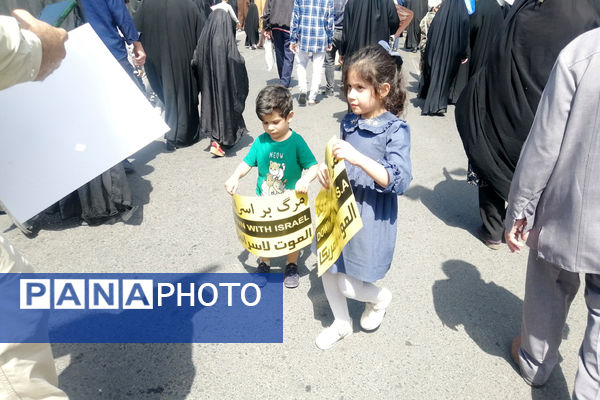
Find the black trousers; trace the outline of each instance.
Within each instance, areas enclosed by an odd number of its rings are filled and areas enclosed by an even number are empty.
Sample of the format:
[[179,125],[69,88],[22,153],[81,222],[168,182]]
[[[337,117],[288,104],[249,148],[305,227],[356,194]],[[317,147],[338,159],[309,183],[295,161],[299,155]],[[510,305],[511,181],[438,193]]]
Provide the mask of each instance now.
[[504,233],[504,228],[503,223],[506,213],[505,200],[495,192],[493,188],[489,186],[482,187],[479,187],[479,204],[480,214],[482,221],[483,232],[485,236],[484,239],[498,241],[502,240]]

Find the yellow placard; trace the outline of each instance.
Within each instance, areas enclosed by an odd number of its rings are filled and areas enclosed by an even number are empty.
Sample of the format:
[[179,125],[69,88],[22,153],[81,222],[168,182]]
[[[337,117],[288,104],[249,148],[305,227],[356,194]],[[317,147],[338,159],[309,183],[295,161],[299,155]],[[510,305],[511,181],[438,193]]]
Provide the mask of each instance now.
[[325,159],[328,167],[330,180],[330,188],[321,190],[315,201],[315,211],[317,218],[317,226],[316,230],[317,246],[318,276],[326,272],[339,257],[344,246],[363,226],[345,167],[344,161],[335,159],[331,150],[333,142],[337,139],[334,137],[327,143]]
[[234,195],[233,200],[234,216],[238,238],[248,251],[260,257],[271,258],[286,255],[311,244],[313,237],[313,230],[310,209],[308,203],[308,198],[306,194],[300,195],[292,191],[287,191],[281,194],[263,197],[257,197]]

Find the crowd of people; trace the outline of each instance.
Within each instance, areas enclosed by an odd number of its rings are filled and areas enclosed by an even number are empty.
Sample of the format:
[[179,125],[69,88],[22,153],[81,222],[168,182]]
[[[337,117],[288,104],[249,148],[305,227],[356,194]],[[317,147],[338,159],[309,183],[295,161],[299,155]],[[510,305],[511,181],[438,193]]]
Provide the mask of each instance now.
[[[342,65],[341,92],[348,102],[348,113],[340,123],[340,137],[331,148],[335,157],[346,161],[348,174],[364,228],[345,246],[340,257],[321,279],[335,322],[317,335],[316,346],[325,351],[353,332],[346,298],[366,303],[359,325],[366,331],[378,329],[392,300],[392,292],[379,284],[392,264],[398,223],[398,199],[411,182],[410,127],[403,118],[407,96],[398,36],[404,35],[404,51],[421,52],[419,94],[423,116],[443,116],[454,103],[456,124],[468,159],[468,181],[478,186],[481,226],[478,236],[489,249],[498,249],[504,241],[512,251],[519,251],[525,242],[530,247],[521,332],[514,340],[510,353],[526,383],[536,387],[544,384],[559,361],[558,350],[569,307],[579,287],[579,273],[585,274],[585,299],[590,314],[581,348],[573,398],[590,400],[600,396],[600,343],[597,338],[600,327],[600,187],[595,179],[600,172],[600,0],[375,0],[180,0],[138,0],[127,5],[121,0],[80,0],[80,11],[132,79],[144,89],[138,78],[143,66],[151,87],[164,105],[164,117],[170,129],[165,138],[168,150],[195,144],[202,136],[211,138],[210,153],[221,158],[247,131],[243,115],[250,86],[245,62],[237,47],[236,32],[245,31],[247,48],[259,51],[267,40],[274,44],[279,84],[265,87],[256,99],[256,113],[266,131],[256,138],[247,155],[225,183],[226,191],[234,195],[240,179],[254,167],[258,167],[257,196],[275,194],[262,188],[265,180],[279,180],[281,190],[305,192],[316,177],[325,189],[332,183],[326,165],[320,165],[299,133],[290,130],[294,101],[290,90],[298,90],[298,105],[314,106],[321,95],[331,95],[337,91],[333,73],[337,58]],[[13,16],[0,19],[0,89],[28,80],[43,80],[64,58],[65,31],[42,23],[23,11],[13,11]],[[86,221],[98,221],[131,208],[131,196],[125,173],[128,166],[125,160],[58,203],[62,214],[72,209]],[[46,365],[39,394],[30,398],[63,398],[48,363],[48,348],[43,346],[31,357],[27,345],[0,348],[0,383],[18,381],[9,388],[14,399],[30,377],[14,373],[3,354],[29,358],[25,366]],[[15,272],[25,264],[8,243],[0,237],[0,272]],[[300,278],[297,270],[298,252],[288,254],[283,284],[290,289],[298,286]],[[270,259],[260,258],[257,272],[268,273]],[[294,63],[298,76],[298,88],[291,88]],[[312,59],[312,75],[309,87],[306,69]],[[281,173],[270,177],[273,163]],[[326,86],[320,90],[324,68]],[[133,48],[128,59],[125,43]]]

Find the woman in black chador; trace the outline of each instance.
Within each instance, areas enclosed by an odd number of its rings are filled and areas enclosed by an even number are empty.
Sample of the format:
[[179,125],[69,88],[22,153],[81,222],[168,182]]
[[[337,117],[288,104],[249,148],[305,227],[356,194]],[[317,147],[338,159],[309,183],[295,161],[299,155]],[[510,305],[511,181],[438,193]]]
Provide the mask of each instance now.
[[415,52],[417,51],[420,40],[421,31],[420,26],[420,22],[425,15],[427,14],[428,10],[428,0],[406,0],[405,5],[410,10],[414,13],[413,19],[407,28],[407,32],[405,42],[405,49]]
[[259,20],[258,9],[256,5],[253,0],[250,0],[250,4],[248,8],[248,12],[246,17],[244,26],[244,30],[246,34],[246,38],[245,45],[256,50],[259,39],[259,34],[258,30],[259,26]]
[[482,224],[479,235],[483,242],[492,249],[500,245],[504,231],[505,204],[516,165],[524,142],[529,134],[541,95],[557,57],[563,47],[583,32],[600,26],[600,0],[522,0],[514,3],[487,55],[487,61],[472,77],[456,105],[456,124],[472,169],[470,180],[479,185],[479,205]]
[[144,0],[134,17],[136,27],[141,33],[141,41],[147,54],[145,68],[151,86],[165,106],[165,119],[170,129],[166,136],[168,149],[190,145],[198,141],[198,98],[197,85],[190,66],[191,58],[204,24],[204,17],[197,5],[191,0]]
[[467,59],[469,44],[469,15],[464,0],[445,0],[436,14],[428,31],[422,76],[422,85],[418,97],[425,100],[422,109],[422,115],[432,115],[445,113],[452,91],[454,91],[455,79],[461,63]]
[[214,10],[211,14],[198,42],[192,62],[193,67],[196,73],[201,95],[200,133],[211,138],[210,152],[220,158],[226,154],[222,147],[230,147],[236,144],[243,134],[247,132],[244,120],[242,115],[249,89],[248,76],[244,60],[238,50],[234,35],[230,28],[230,16],[224,10]]

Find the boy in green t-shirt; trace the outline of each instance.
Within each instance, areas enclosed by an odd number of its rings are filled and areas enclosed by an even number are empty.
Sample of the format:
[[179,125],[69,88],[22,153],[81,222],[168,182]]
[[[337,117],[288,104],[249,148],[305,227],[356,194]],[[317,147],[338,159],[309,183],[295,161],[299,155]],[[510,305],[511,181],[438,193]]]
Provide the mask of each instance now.
[[[282,193],[287,189],[292,189],[301,193],[307,193],[310,182],[314,180],[318,171],[317,161],[303,138],[289,128],[290,123],[294,114],[292,96],[288,89],[278,85],[271,85],[262,89],[259,93],[256,100],[256,112],[266,132],[255,139],[249,152],[225,184],[227,192],[233,195],[238,187],[239,180],[249,172],[252,167],[258,166],[258,175],[256,193],[260,196],[265,196]],[[284,275],[284,285],[289,288],[296,288],[299,283],[299,277],[297,269],[298,250],[287,255],[287,263]],[[258,273],[266,273],[270,271],[269,259],[259,257]],[[308,171],[302,176],[303,169]]]

